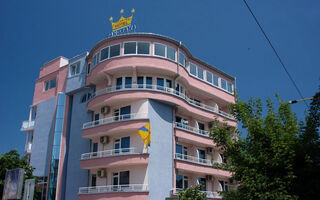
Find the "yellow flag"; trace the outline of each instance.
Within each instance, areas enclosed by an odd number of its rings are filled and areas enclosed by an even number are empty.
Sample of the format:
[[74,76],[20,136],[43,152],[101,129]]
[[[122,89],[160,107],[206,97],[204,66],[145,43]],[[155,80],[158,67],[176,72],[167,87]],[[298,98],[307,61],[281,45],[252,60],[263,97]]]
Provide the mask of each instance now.
[[138,129],[137,131],[144,143],[145,143],[145,147],[148,148],[149,145],[150,147],[151,139],[151,134],[150,123],[147,123],[147,124]]

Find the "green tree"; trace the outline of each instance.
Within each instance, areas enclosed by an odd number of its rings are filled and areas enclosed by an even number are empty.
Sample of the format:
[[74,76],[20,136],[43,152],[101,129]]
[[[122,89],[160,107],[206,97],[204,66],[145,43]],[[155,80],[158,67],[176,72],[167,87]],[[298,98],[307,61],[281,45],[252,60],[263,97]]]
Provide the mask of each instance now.
[[185,189],[177,193],[177,194],[179,198],[179,200],[205,200],[206,196],[206,193],[202,193],[200,190],[201,185],[196,185],[196,186],[188,188]]
[[29,165],[28,166],[27,158],[25,157],[20,157],[20,156],[19,152],[15,149],[7,153],[0,154],[0,197],[2,197],[2,196],[4,185],[6,171],[9,170],[18,168],[22,168],[25,169],[25,179],[32,178],[33,178],[32,173],[34,169],[34,168]]
[[251,98],[248,102],[244,102],[238,99],[236,104],[232,105],[231,108],[233,114],[246,132],[246,137],[236,137],[240,132],[234,128],[217,122],[213,128],[211,134],[212,139],[224,150],[230,161],[234,173],[233,178],[241,183],[237,191],[230,195],[224,195],[224,199],[247,199],[245,200],[256,199],[267,200],[274,199],[281,200],[290,199],[297,199],[297,196],[292,195],[293,185],[295,178],[293,166],[295,155],[295,148],[297,143],[298,125],[296,117],[292,112],[290,106],[286,103],[280,103],[276,112],[272,102],[269,98],[266,103],[266,111],[263,110],[263,105],[260,99],[255,99]]
[[298,141],[296,148],[295,170],[295,174],[297,177],[294,187],[294,192],[302,199],[310,200],[316,199],[320,199],[320,141],[319,137],[320,117],[320,91],[314,95],[309,110],[305,123],[301,123],[301,130],[298,136],[299,143]]

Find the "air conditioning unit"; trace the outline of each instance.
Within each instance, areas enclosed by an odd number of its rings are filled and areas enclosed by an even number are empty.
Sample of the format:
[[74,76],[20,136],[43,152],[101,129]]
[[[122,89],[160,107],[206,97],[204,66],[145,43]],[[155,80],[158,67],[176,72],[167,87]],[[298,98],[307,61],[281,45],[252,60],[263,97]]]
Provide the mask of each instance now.
[[212,181],[213,178],[212,175],[206,175],[206,180],[208,181]]
[[173,91],[173,88],[166,88],[165,90],[170,93],[173,93],[174,89]]
[[101,178],[106,177],[106,173],[105,169],[101,169],[97,171],[97,176]]
[[213,152],[213,148],[209,147],[207,149],[207,154],[212,154]]
[[105,144],[107,144],[109,141],[109,137],[107,136],[101,136],[100,139],[100,143]]
[[101,108],[101,113],[105,115],[109,113],[110,111],[110,107],[109,106],[105,106]]

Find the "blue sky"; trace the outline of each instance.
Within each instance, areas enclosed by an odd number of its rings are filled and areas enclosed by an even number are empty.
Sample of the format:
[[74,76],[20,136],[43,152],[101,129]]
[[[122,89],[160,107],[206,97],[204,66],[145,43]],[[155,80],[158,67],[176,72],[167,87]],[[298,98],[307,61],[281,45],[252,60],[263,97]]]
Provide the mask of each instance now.
[[[260,97],[264,100],[278,92],[283,100],[299,99],[298,94],[249,13],[242,0],[204,0],[200,1],[178,0],[165,0],[157,1],[143,0],[135,1],[131,0],[125,1],[86,1],[82,0],[72,1],[46,1],[40,0],[32,1],[3,0],[0,7],[0,30],[1,78],[2,93],[0,102],[1,110],[0,154],[14,148],[23,153],[25,141],[25,133],[19,131],[23,120],[28,119],[29,107],[32,102],[35,81],[39,74],[39,69],[46,62],[59,56],[70,58],[89,50],[96,43],[107,36],[111,32],[110,15],[116,20],[120,17],[119,11],[123,7],[125,16],[129,15],[132,8],[136,10],[134,20],[137,27],[137,32],[150,32],[165,35],[181,41],[190,49],[193,55],[215,66],[237,78],[237,91],[242,99],[247,100],[249,96]],[[318,90],[320,74],[320,58],[319,54],[320,40],[320,2],[316,0],[301,1],[297,0],[267,0],[261,1],[247,0],[249,4],[267,33],[301,91],[305,97],[311,97]],[[291,105],[299,118],[303,119],[306,107],[303,103]]]

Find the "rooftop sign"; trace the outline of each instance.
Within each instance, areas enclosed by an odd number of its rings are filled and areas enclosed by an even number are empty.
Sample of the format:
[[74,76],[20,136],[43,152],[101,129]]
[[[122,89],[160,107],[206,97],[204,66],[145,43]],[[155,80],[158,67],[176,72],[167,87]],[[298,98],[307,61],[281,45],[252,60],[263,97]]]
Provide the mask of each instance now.
[[110,34],[111,36],[118,35],[122,33],[125,33],[130,32],[135,30],[135,25],[132,25],[132,22],[133,14],[135,11],[135,9],[132,9],[131,11],[132,15],[131,16],[126,18],[122,16],[124,11],[122,8],[120,11],[121,15],[120,19],[118,21],[114,22],[113,21],[113,17],[110,17],[109,19],[112,25],[112,33]]

